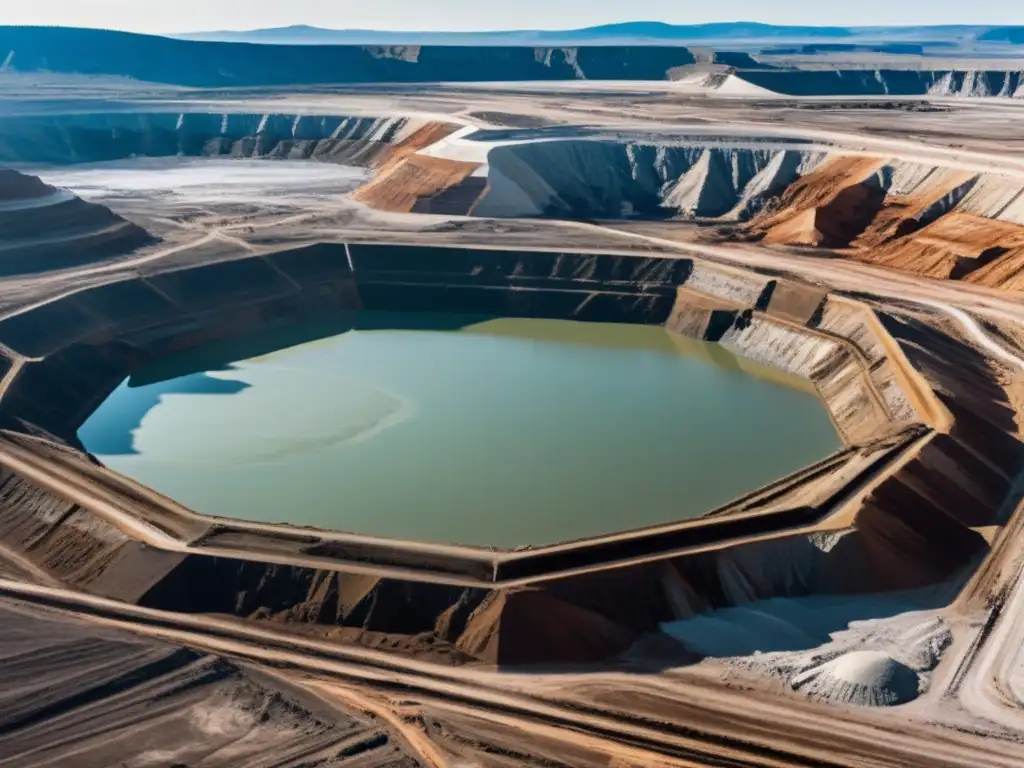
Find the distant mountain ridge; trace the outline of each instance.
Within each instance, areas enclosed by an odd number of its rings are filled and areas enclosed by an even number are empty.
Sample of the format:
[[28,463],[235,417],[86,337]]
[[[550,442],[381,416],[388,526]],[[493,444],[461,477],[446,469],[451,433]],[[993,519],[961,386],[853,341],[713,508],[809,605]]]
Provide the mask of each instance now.
[[672,70],[695,63],[695,56],[684,46],[638,46],[616,45],[567,47],[403,45],[257,45],[231,42],[195,41],[106,30],[58,27],[0,27],[0,78],[7,72],[40,72],[125,77],[143,81],[193,87],[234,87],[327,84],[575,80],[668,80]]
[[243,31],[218,31],[182,33],[171,36],[181,39],[232,42],[291,44],[404,45],[577,45],[640,43],[673,44],[696,44],[713,41],[786,40],[797,41],[829,39],[834,40],[896,41],[919,40],[946,42],[981,42],[1024,43],[1024,28],[993,25],[962,25],[887,27],[851,27],[774,25],[755,22],[727,22],[690,25],[676,25],[654,21],[632,21],[571,30],[517,30],[470,32],[396,31],[353,29],[328,29],[305,25]]
[[1000,27],[988,30],[979,37],[979,41],[986,42],[1004,42],[1014,44],[1024,44],[1024,27]]

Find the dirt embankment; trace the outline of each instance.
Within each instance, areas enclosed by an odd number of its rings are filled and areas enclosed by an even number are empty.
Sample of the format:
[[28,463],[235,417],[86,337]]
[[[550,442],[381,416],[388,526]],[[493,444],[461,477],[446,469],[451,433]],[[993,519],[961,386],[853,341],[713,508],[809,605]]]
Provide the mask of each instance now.
[[135,602],[155,584],[161,581],[182,559],[182,555],[149,548],[99,517],[77,505],[44,490],[5,468],[0,468],[0,535],[4,547],[54,579],[100,595]]
[[951,213],[910,235],[892,241],[864,256],[864,260],[933,277],[948,279],[960,279],[977,284],[1013,290],[1024,290],[1024,226],[1015,223],[996,221],[969,214]]
[[850,258],[939,279],[963,280],[1006,290],[1024,289],[1024,181],[912,163],[894,162],[879,158],[857,158],[834,156],[788,188],[769,208],[750,222],[749,229],[768,243],[838,248]]
[[[475,164],[412,154],[400,159],[382,172],[380,176],[362,186],[352,195],[353,199],[379,209],[406,213],[410,212],[441,213],[444,209],[437,207],[436,199],[442,191],[451,197],[461,184],[479,167]],[[467,210],[471,209],[473,201],[467,201],[469,205]]]
[[43,182],[37,177],[24,174],[10,169],[0,168],[0,203],[12,203],[22,200],[31,200],[54,194],[56,190]]
[[0,275],[28,274],[75,266],[110,257],[125,255],[158,241],[142,228],[118,216],[104,206],[88,203],[68,192],[50,187],[37,178],[7,169],[0,169]]
[[764,242],[771,244],[780,243],[831,247],[848,245],[869,223],[877,210],[882,190],[865,182],[878,172],[885,161],[878,158],[839,157],[830,159],[786,189],[780,199],[772,206],[773,210],[755,219],[751,226],[764,231]]
[[[162,610],[226,615],[272,623],[291,630],[446,663],[481,662],[506,666],[529,664],[588,664],[614,658],[644,638],[657,637],[661,623],[687,618],[702,612],[766,599],[821,594],[856,594],[907,589],[939,582],[974,562],[985,550],[985,539],[965,529],[955,531],[925,517],[895,520],[875,514],[858,520],[856,528],[838,534],[794,537],[556,580],[529,587],[466,588],[417,579],[399,579],[349,571],[267,563],[199,553],[173,556],[136,544],[137,552],[126,552],[125,535],[93,514],[14,478],[3,486],[24,495],[15,499],[8,490],[3,507],[4,540],[8,548],[68,585]],[[663,639],[674,664],[695,660],[699,656]]]
[[725,224],[721,235],[760,239],[767,244],[808,246],[841,250],[843,256],[932,277],[968,281],[1014,291],[1024,286],[1024,181],[1018,178],[887,158],[847,154],[791,142],[793,147],[762,148],[632,142],[599,137],[534,139],[544,136],[544,129],[534,129],[510,144],[506,135],[489,147],[487,133],[443,141],[407,159],[407,166],[385,173],[355,193],[355,198],[380,209],[494,217],[535,217],[625,219],[638,217]]

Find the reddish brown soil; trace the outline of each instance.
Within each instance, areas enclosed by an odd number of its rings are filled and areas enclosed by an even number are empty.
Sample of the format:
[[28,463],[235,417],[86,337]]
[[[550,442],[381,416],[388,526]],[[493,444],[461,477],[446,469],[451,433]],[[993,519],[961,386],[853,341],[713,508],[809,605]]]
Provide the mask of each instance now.
[[579,663],[592,663],[607,659],[627,650],[638,638],[635,633],[590,610],[561,600],[544,591],[525,589],[496,592],[489,596],[472,615],[458,644],[459,649],[476,658],[501,665]]
[[420,199],[431,197],[442,191],[456,186],[478,168],[478,164],[411,154],[394,162],[386,164],[380,175],[353,193],[353,199],[379,209],[396,212],[410,212]]
[[856,255],[857,259],[931,277],[946,279],[964,279],[993,287],[1012,288],[1015,284],[1024,289],[1024,226],[993,220],[953,211],[916,232],[894,240],[880,247],[860,249]]
[[881,208],[874,219],[853,244],[858,247],[869,248],[880,246],[894,239],[908,235],[922,226],[920,219],[928,209],[968,182],[974,175],[968,172],[949,172],[943,175],[943,183],[935,185],[927,194],[914,197],[887,195]]
[[457,126],[451,123],[437,122],[429,122],[406,138],[394,145],[386,161],[379,166],[382,173],[390,171],[406,157],[443,139],[455,131]]
[[859,235],[875,216],[881,204],[880,193],[863,183],[884,164],[884,159],[869,157],[838,157],[824,163],[789,187],[776,206],[751,220],[751,228],[764,234],[765,243],[823,246],[844,246]]

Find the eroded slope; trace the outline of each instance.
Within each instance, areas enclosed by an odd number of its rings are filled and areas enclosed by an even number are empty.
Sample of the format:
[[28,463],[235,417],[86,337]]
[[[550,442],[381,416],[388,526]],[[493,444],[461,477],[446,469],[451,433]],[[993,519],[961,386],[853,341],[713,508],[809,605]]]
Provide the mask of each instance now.
[[157,242],[145,230],[115,214],[106,207],[86,202],[68,192],[45,185],[38,178],[25,175],[13,170],[0,168],[0,274],[34,273],[78,265],[114,256],[126,255],[139,248]]

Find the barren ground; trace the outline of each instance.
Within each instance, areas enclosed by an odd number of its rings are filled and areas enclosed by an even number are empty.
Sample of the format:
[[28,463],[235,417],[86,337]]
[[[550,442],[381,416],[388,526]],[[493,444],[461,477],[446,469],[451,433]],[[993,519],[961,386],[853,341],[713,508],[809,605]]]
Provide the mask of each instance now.
[[[510,666],[421,636],[399,640],[372,627],[301,627],[218,611],[178,611],[77,586],[31,553],[52,534],[40,529],[30,547],[0,539],[0,665],[5,686],[0,724],[0,766],[602,766],[1024,766],[1024,508],[1017,456],[1024,417],[1024,301],[1021,292],[890,268],[835,249],[737,240],[708,222],[491,218],[376,210],[350,197],[354,176],[345,168],[267,180],[261,160],[216,160],[251,165],[254,175],[238,184],[111,176],[110,166],[18,166],[111,211],[160,240],[80,264],[0,276],[0,320],[43,307],[84,288],[194,265],[237,260],[315,243],[397,243],[692,258],[725,269],[784,279],[864,303],[878,313],[891,365],[917,411],[938,435],[986,447],[962,461],[979,473],[1006,474],[1012,490],[985,502],[1000,509],[981,520],[977,497],[964,496],[951,553],[971,535],[987,550],[950,574],[885,594],[773,596],[752,577],[781,580],[786,551],[751,567],[761,541],[735,542],[692,568],[716,572],[718,595],[607,663],[545,667]],[[81,112],[231,112],[400,116],[519,131],[565,127],[566,135],[710,137],[770,146],[785,137],[856,153],[1001,172],[1024,180],[1024,101],[915,99],[714,99],[672,84],[369,87],[203,92],[112,81],[69,82],[0,76],[0,100],[12,115]],[[0,447],[5,483],[13,473],[58,498],[72,499],[139,546],[135,574],[146,574],[157,557],[175,558],[200,552],[199,534],[180,535],[104,507],[106,489],[5,437]],[[788,684],[794,672],[864,648],[893,655],[919,673],[921,691],[913,701],[884,710],[810,697]],[[862,510],[901,505],[855,488],[823,519],[793,535],[832,552],[831,533],[871,527]],[[805,612],[821,623],[793,619],[809,639],[758,647],[778,621]],[[930,457],[956,493],[975,481],[966,468]],[[998,444],[972,439],[973,419],[998,426]],[[930,456],[927,439],[919,439],[900,461]],[[311,566],[314,560],[293,557],[283,543],[275,562]],[[20,489],[1,497],[6,510],[25,501]],[[682,566],[684,589],[705,587]],[[51,518],[79,514],[73,507],[44,510]],[[905,466],[895,463],[875,483],[900,474]],[[244,558],[227,545],[214,554]],[[942,506],[942,492],[920,491]],[[567,632],[569,644],[589,641]]]

